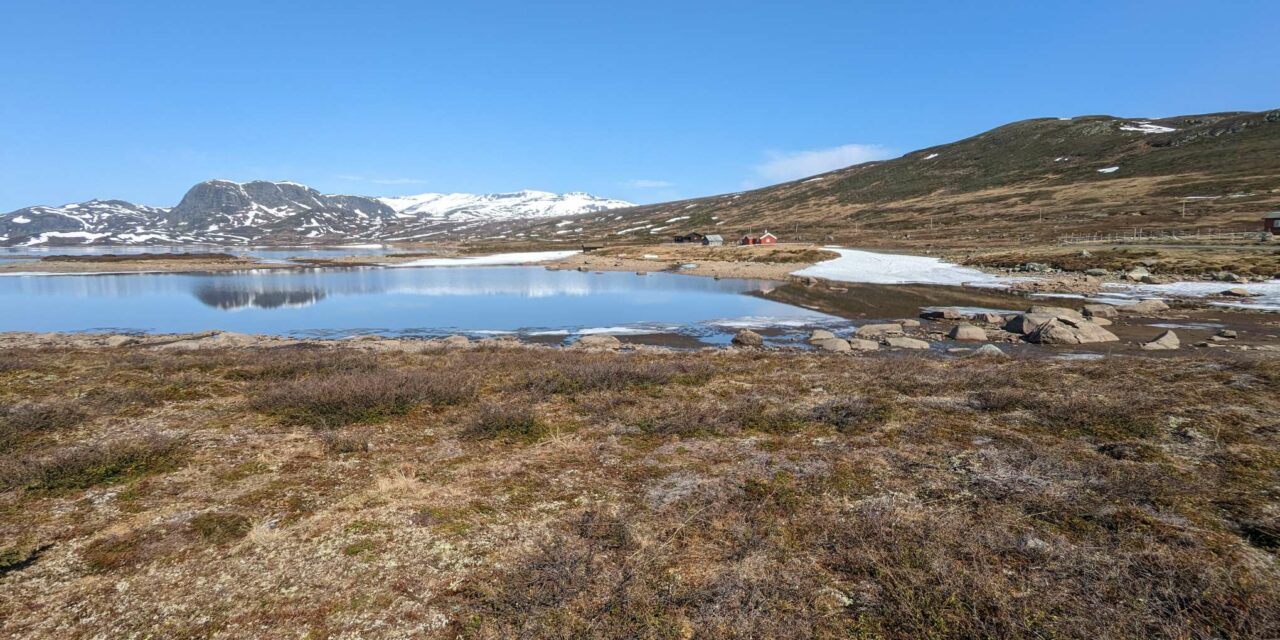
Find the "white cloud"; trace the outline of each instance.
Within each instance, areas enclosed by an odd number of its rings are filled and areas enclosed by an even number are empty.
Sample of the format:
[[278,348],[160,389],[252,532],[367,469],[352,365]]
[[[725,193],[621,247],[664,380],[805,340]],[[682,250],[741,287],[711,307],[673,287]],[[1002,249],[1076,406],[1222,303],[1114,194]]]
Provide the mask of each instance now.
[[767,161],[755,167],[755,172],[759,178],[772,182],[783,182],[814,175],[857,164],[890,158],[896,155],[892,150],[880,145],[858,144],[848,144],[830,148],[789,152],[771,152]]
[[339,175],[335,177],[342,180],[371,183],[381,185],[408,185],[423,184],[427,182],[426,180],[409,178],[386,178],[370,177],[355,175]]
[[623,183],[627,187],[641,189],[651,189],[670,188],[676,186],[672,182],[660,180],[634,179]]

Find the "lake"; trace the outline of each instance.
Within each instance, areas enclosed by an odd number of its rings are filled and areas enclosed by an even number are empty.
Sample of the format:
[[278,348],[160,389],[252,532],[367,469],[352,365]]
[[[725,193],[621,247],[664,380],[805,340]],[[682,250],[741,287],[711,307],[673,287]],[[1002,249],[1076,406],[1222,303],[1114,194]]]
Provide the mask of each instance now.
[[374,268],[275,270],[196,274],[58,275],[0,277],[0,331],[97,331],[183,333],[214,329],[250,333],[333,338],[364,334],[423,337],[462,333],[478,336],[505,333],[545,337],[599,333],[636,334],[672,332],[712,344],[725,343],[739,327],[783,327],[848,326],[841,318],[750,294],[778,286],[775,282],[692,277],[673,274],[592,273],[547,270],[541,267]]

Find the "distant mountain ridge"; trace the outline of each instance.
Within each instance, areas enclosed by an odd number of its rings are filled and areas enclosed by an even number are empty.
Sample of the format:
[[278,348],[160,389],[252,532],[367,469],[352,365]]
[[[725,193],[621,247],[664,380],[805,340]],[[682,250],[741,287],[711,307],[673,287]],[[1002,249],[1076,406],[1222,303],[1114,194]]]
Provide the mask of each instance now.
[[624,201],[602,198],[579,192],[560,194],[537,191],[524,191],[502,194],[429,194],[384,198],[325,194],[305,185],[292,182],[208,180],[193,186],[176,206],[169,208],[151,207],[118,200],[96,200],[59,206],[33,206],[0,215],[0,246],[45,246],[99,244],[266,244],[344,242],[364,240],[409,240],[427,238],[491,222],[591,213],[634,205]]

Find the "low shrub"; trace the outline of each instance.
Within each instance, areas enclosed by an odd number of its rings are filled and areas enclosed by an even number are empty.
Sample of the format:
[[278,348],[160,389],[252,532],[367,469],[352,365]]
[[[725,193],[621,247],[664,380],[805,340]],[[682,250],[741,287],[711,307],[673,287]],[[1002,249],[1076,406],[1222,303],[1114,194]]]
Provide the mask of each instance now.
[[23,488],[30,491],[53,492],[81,489],[104,484],[112,484],[145,475],[175,468],[181,460],[182,446],[178,439],[153,433],[147,436],[70,447],[57,451],[48,457],[11,461],[0,468],[0,485],[4,490]]
[[566,363],[553,368],[528,375],[520,386],[525,390],[546,394],[561,394],[597,391],[621,391],[634,386],[664,385],[674,383],[694,383],[703,381],[710,377],[712,369],[703,363],[680,363],[667,361],[647,362],[638,362],[631,358],[612,358],[605,360]]
[[466,433],[471,437],[481,439],[498,438],[506,438],[516,440],[535,440],[544,435],[546,428],[533,405],[527,401],[518,400],[511,402],[485,402],[480,407]]
[[6,451],[31,434],[72,428],[86,418],[86,414],[74,400],[56,399],[42,402],[25,402],[5,408],[0,406],[0,451]]
[[308,377],[295,381],[262,386],[249,398],[252,408],[292,423],[330,429],[353,423],[374,421],[397,415],[404,415],[418,405],[441,406],[463,404],[476,398],[478,384],[473,376],[454,371],[409,369]]
[[883,423],[888,420],[892,412],[892,405],[883,400],[853,396],[847,396],[826,401],[814,407],[810,412],[810,416],[814,421],[829,425],[841,433],[848,433],[865,429],[867,427]]
[[207,542],[220,545],[236,541],[246,536],[253,526],[249,518],[241,514],[221,512],[207,512],[194,516],[189,523],[190,530],[200,538]]
[[369,451],[369,439],[365,434],[339,430],[323,431],[319,437],[327,452],[331,454],[339,455],[349,453],[364,453]]

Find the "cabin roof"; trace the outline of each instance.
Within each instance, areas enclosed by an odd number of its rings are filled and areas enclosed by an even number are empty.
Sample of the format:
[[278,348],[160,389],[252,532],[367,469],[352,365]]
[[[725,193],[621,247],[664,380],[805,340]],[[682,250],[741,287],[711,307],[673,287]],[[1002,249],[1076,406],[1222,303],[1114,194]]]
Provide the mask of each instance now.
[[723,241],[722,236],[717,234],[711,234],[704,237],[709,241]]
[[1276,211],[1267,214],[1263,217],[1266,219],[1280,219],[1280,211]]

